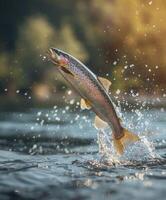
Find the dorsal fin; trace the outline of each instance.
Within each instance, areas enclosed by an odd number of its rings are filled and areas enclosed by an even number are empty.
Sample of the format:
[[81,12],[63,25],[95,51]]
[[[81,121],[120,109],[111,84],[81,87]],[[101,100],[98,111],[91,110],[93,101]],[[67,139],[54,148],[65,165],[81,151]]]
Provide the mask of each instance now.
[[99,80],[103,86],[106,90],[108,92],[111,85],[112,84],[111,81],[110,81],[107,79],[102,77],[98,77]]
[[108,127],[108,126],[107,122],[104,121],[96,115],[94,122],[94,125],[96,129],[104,129]]
[[81,98],[80,105],[81,109],[90,109],[91,107],[90,102],[88,100]]

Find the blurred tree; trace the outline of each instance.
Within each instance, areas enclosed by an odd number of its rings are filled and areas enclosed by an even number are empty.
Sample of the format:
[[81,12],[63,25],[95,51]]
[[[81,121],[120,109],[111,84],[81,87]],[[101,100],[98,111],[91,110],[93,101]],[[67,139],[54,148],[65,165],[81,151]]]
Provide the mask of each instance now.
[[[35,85],[44,81],[48,83],[54,82],[51,78],[53,73],[52,69],[48,68],[43,60],[45,58],[46,52],[50,47],[54,46],[65,50],[83,61],[87,59],[88,55],[85,50],[83,45],[81,43],[76,37],[70,25],[64,24],[57,30],[50,24],[46,18],[39,16],[31,16],[21,27],[19,32],[18,39],[16,45],[16,50],[15,59],[17,59],[17,66],[20,70],[22,72],[22,76],[19,78],[23,81],[18,82],[21,84],[20,87],[32,87],[34,83]],[[61,81],[61,77],[57,76],[58,80]],[[57,74],[55,72],[55,77]],[[50,74],[47,72],[50,71]]]
[[41,17],[42,16],[39,16],[35,17],[30,17],[20,28],[20,29],[16,45],[16,53],[15,57],[18,61],[18,67],[21,69],[22,73],[22,83],[24,87],[30,87],[35,80],[37,82],[42,80],[44,74],[47,69],[44,62],[42,60],[44,55],[54,39],[55,35],[55,31],[45,18]]
[[9,67],[8,64],[8,58],[7,54],[1,52],[0,57],[0,94],[3,94],[5,90],[8,80]]
[[149,93],[151,88],[151,92],[165,88],[166,80],[166,59],[165,55],[166,49],[165,40],[166,26],[165,28],[166,14],[166,2],[162,0],[155,1],[143,0],[81,0],[74,1],[74,0],[67,1],[63,0],[31,0],[27,1],[15,0],[11,1],[7,0],[0,1],[0,20],[2,27],[0,34],[1,43],[0,46],[0,75],[1,79],[0,84],[1,89],[7,87],[8,83],[18,88],[26,88],[30,87],[34,84],[46,82],[51,85],[55,84],[54,77],[61,83],[61,79],[57,74],[53,75],[54,68],[47,67],[43,60],[45,53],[50,46],[55,46],[64,50],[72,54],[88,64],[96,72],[103,75],[107,73],[115,80],[113,87],[114,89],[129,90],[133,89]]
[[[108,62],[115,61],[121,66],[126,66],[123,73],[129,79],[141,80],[139,81],[134,81],[138,83],[138,87],[144,91],[145,86],[153,92],[155,87],[165,88],[166,80],[166,60],[164,55],[166,51],[165,38],[166,27],[163,25],[166,20],[166,15],[165,11],[166,7],[166,3],[162,0],[157,1],[125,0],[116,0],[114,1],[106,0],[102,2],[98,0],[92,0],[92,6],[95,11],[93,14],[96,14],[96,19],[95,27],[99,27],[97,32],[100,32],[99,38],[103,38],[105,40],[99,40],[105,58]],[[126,86],[124,87],[128,88],[131,82],[129,81],[124,82],[124,75],[121,80]],[[134,63],[131,69],[130,65]],[[141,81],[144,84],[139,85]]]

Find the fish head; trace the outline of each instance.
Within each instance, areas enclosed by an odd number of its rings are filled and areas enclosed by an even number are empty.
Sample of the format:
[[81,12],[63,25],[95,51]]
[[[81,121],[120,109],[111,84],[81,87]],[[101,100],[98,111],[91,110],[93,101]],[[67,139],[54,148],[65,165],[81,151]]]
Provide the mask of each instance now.
[[67,78],[71,78],[72,75],[72,78],[76,77],[76,70],[77,72],[76,68],[79,68],[81,66],[80,61],[79,61],[75,58],[69,54],[59,49],[55,48],[50,48],[47,53],[48,53],[49,58],[52,63],[56,66],[57,66],[59,71]]
[[47,53],[49,58],[53,64],[54,64],[58,67],[66,67],[66,69],[69,65],[70,64],[68,58],[67,59],[67,54],[66,54],[62,51],[56,48],[50,48]]

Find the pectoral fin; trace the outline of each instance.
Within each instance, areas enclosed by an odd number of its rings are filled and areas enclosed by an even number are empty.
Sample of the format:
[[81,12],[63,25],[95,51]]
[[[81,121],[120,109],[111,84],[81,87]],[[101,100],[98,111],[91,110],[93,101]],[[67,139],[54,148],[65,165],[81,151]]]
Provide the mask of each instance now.
[[74,74],[67,69],[66,67],[62,66],[61,65],[61,70],[65,73],[70,75],[74,77]]
[[94,125],[96,129],[104,129],[108,127],[108,124],[97,116],[96,116],[94,121]]
[[81,98],[80,105],[81,109],[84,109],[82,110],[87,109],[89,110],[91,107],[90,102],[87,100]]
[[98,77],[99,80],[103,86],[106,90],[108,92],[110,87],[112,83],[107,79],[102,77]]

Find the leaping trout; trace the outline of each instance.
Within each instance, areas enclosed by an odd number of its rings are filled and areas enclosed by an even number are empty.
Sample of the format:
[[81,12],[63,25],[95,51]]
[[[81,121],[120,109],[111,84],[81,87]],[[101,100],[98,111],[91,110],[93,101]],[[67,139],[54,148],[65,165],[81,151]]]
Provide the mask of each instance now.
[[49,58],[52,62],[57,68],[62,75],[70,84],[73,89],[80,95],[81,99],[80,105],[82,109],[92,109],[96,114],[94,124],[97,129],[103,129],[109,126],[112,130],[113,136],[113,143],[117,153],[121,155],[128,144],[133,143],[140,140],[138,136],[132,133],[126,129],[121,125],[121,121],[117,115],[110,96],[108,93],[111,83],[107,78],[98,77],[80,61],[71,55],[56,48],[50,48],[48,51]]

